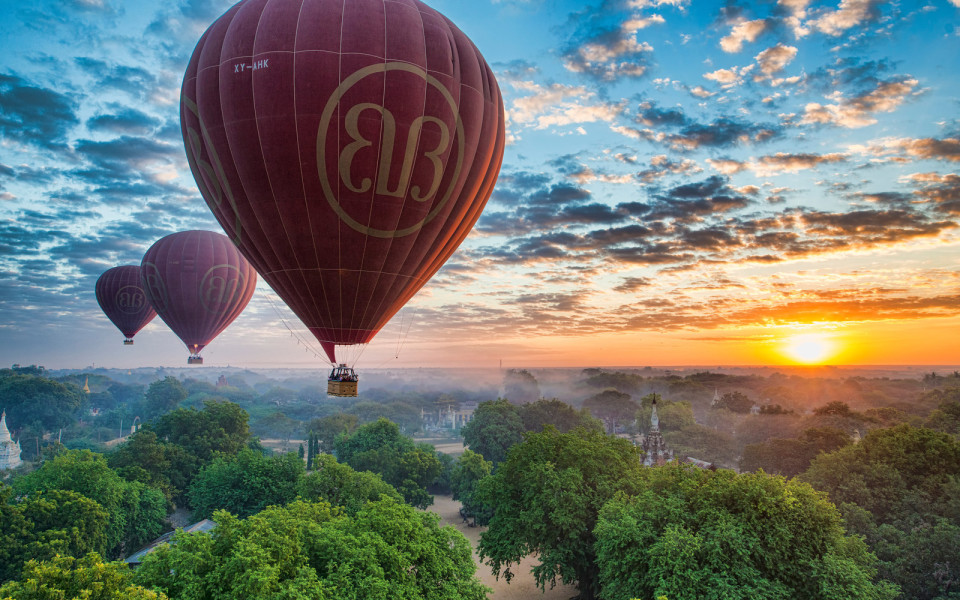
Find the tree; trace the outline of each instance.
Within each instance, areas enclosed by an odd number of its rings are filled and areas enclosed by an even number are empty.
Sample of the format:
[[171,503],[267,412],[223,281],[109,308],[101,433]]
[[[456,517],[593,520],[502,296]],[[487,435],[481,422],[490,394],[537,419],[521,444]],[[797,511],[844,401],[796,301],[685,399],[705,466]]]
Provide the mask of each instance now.
[[552,426],[562,433],[568,432],[578,427],[590,429],[602,430],[603,426],[598,420],[591,416],[588,411],[575,409],[567,403],[554,399],[540,399],[535,402],[521,405],[518,410],[525,431],[539,432],[547,426]]
[[744,447],[740,465],[741,471],[755,471],[761,469],[768,473],[794,477],[807,469],[814,458],[821,452],[831,452],[852,442],[851,437],[845,431],[830,427],[821,427],[804,430],[798,439],[784,439],[774,438],[760,444],[752,444]]
[[600,369],[585,369],[582,373],[586,378],[585,384],[592,388],[602,390],[611,388],[621,392],[633,394],[641,391],[645,380],[642,376],[620,372],[607,372]]
[[108,465],[126,479],[132,481],[139,481],[149,486],[161,490],[168,500],[178,498],[189,481],[186,475],[198,469],[196,459],[188,455],[184,449],[176,445],[160,441],[155,433],[148,425],[129,437],[113,452],[107,456]]
[[474,497],[492,510],[489,529],[481,534],[478,554],[490,564],[496,576],[512,577],[511,567],[529,555],[535,555],[540,561],[533,569],[534,578],[542,589],[559,581],[575,584],[584,599],[594,598],[599,590],[593,530],[602,506],[619,492],[632,492],[642,468],[638,449],[626,440],[579,429],[564,435],[549,427],[541,433],[528,433],[523,442],[512,449],[507,460],[499,465],[495,473],[482,479]]
[[169,376],[151,383],[145,394],[144,403],[145,417],[149,419],[166,413],[176,408],[188,395],[186,390],[179,380],[174,377]]
[[754,403],[751,399],[744,394],[738,391],[724,393],[713,408],[718,409],[724,408],[733,412],[743,414],[749,414]]
[[362,426],[351,434],[339,437],[335,445],[338,460],[357,470],[378,473],[404,497],[405,501],[416,507],[424,508],[433,503],[433,498],[426,489],[440,473],[442,466],[433,447],[426,443],[417,444],[410,438],[401,434],[397,425],[383,418]]
[[359,420],[356,415],[345,413],[338,413],[325,417],[311,420],[304,428],[306,433],[314,432],[322,448],[328,452],[333,449],[336,439],[339,435],[352,433],[358,425]]
[[250,438],[247,412],[237,405],[226,401],[209,400],[204,402],[204,410],[188,409],[177,409],[165,414],[154,420],[152,427],[159,439],[180,446],[197,459],[200,465],[209,463],[217,452],[233,456],[246,446]]
[[540,392],[539,385],[535,377],[528,370],[523,370],[509,369],[504,376],[504,398],[516,404],[523,404],[537,401],[540,397]]
[[326,504],[297,501],[282,507],[272,507],[241,521],[223,510],[214,515],[218,525],[211,535],[178,533],[175,545],[164,546],[147,556],[136,574],[136,582],[176,598],[272,598],[342,600],[360,600],[364,598],[442,600],[485,600],[487,589],[474,577],[475,567],[468,541],[452,527],[438,527],[438,517],[387,498],[368,503],[351,518]]
[[675,464],[645,470],[638,489],[630,496],[618,496],[603,507],[594,532],[602,598],[651,598],[662,594],[673,600],[712,598],[735,600],[774,600],[796,598],[808,600],[887,599],[898,597],[898,590],[890,584],[876,581],[875,559],[861,538],[845,536],[839,511],[809,485],[759,473],[739,475],[727,470],[711,471]]
[[955,435],[960,434],[960,402],[956,401],[948,401],[940,404],[938,408],[931,413],[927,419],[926,426],[932,429],[948,433]]
[[474,412],[473,417],[461,430],[465,443],[471,450],[480,454],[486,459],[492,461],[495,465],[505,460],[509,448],[521,441],[524,427],[518,408],[505,399],[499,399],[495,401],[481,402]]
[[222,509],[242,517],[252,515],[271,505],[284,504],[294,499],[304,472],[303,462],[293,453],[269,457],[248,448],[231,457],[219,457],[201,470],[189,488],[188,495],[193,511],[194,519],[198,520],[211,517],[216,510]]
[[955,541],[960,533],[960,442],[947,434],[929,429],[900,425],[892,428],[871,430],[859,444],[845,446],[833,452],[819,455],[799,478],[828,493],[844,514],[852,531],[865,537],[878,554],[880,573],[902,587],[907,597],[918,600],[939,600],[958,597],[957,583],[960,579],[960,547]]
[[96,600],[166,600],[167,596],[131,583],[132,573],[124,562],[104,563],[98,554],[91,553],[79,559],[68,556],[57,556],[46,562],[30,561],[25,567],[21,581],[8,582],[0,586],[0,597],[18,600],[50,600],[73,599]]
[[735,441],[730,435],[699,425],[690,425],[678,431],[668,431],[664,433],[664,438],[668,446],[673,449],[676,457],[688,456],[707,461],[719,465],[732,467],[736,465],[737,450]]
[[636,402],[632,400],[630,394],[622,393],[612,389],[607,389],[585,400],[583,407],[587,412],[607,423],[607,430],[612,433],[616,431],[619,424],[632,422],[636,418],[636,414],[640,407]]
[[478,525],[484,525],[488,523],[490,518],[489,510],[476,495],[476,487],[481,480],[491,474],[493,469],[493,463],[484,459],[481,455],[466,449],[456,462],[451,475],[451,484],[453,499],[461,502],[465,515],[473,517]]
[[69,450],[44,463],[42,467],[15,480],[14,489],[17,494],[31,494],[53,490],[69,490],[93,500],[107,511],[109,518],[106,535],[106,546],[111,556],[117,556],[125,549],[135,548],[158,536],[163,529],[167,503],[161,492],[137,482],[126,481],[110,468],[103,456],[86,450]]
[[356,471],[348,465],[338,463],[335,457],[329,454],[323,454],[316,458],[313,472],[301,479],[297,488],[299,496],[308,501],[317,501],[322,500],[341,508],[349,515],[354,515],[368,502],[379,500],[381,496],[386,496],[402,502],[404,500],[394,487],[383,481],[381,476],[374,473]]
[[0,372],[0,398],[3,398],[4,408],[7,414],[7,423],[10,430],[15,430],[27,424],[40,423],[41,430],[52,431],[69,425],[75,421],[77,413],[86,406],[88,399],[79,387],[50,379],[40,374],[20,374],[14,371],[4,370]]
[[74,491],[51,489],[34,493],[19,503],[23,515],[32,525],[33,538],[27,546],[27,555],[32,559],[48,560],[56,555],[82,556],[90,552],[105,553],[108,549],[107,533],[110,515],[100,504]]

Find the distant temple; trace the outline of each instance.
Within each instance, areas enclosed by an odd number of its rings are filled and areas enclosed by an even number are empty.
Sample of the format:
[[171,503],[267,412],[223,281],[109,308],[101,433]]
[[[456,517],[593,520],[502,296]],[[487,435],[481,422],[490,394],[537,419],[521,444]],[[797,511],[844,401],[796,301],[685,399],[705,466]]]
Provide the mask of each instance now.
[[5,411],[0,418],[0,470],[11,469],[18,467],[21,463],[21,448],[19,442],[14,442],[7,427],[5,420]]
[[87,376],[84,383],[83,390],[86,394],[90,394],[90,389],[88,383],[89,377]]
[[225,387],[229,385],[225,375],[221,374],[218,378],[215,387],[218,388]]
[[656,400],[652,402],[651,427],[649,433],[643,438],[642,448],[645,453],[644,466],[657,466],[665,464],[668,461],[673,459],[673,452],[668,449],[659,428],[659,418],[657,412]]
[[721,399],[717,388],[715,388],[715,392],[710,406],[713,407],[717,407],[719,404]]

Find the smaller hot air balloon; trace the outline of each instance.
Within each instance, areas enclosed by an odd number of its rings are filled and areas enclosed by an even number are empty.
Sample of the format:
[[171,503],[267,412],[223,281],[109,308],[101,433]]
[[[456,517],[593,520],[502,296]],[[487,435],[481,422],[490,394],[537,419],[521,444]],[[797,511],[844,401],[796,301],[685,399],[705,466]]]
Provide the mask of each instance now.
[[95,286],[96,298],[102,310],[110,320],[125,336],[124,345],[134,345],[133,336],[155,317],[156,313],[148,301],[141,284],[139,265],[125,265],[108,269],[98,279]]
[[152,245],[144,255],[141,265],[141,279],[148,299],[161,318],[186,345],[190,353],[187,364],[202,364],[201,350],[228,326],[245,308],[253,294],[256,283],[256,272],[226,236],[208,231],[186,231],[165,236]]

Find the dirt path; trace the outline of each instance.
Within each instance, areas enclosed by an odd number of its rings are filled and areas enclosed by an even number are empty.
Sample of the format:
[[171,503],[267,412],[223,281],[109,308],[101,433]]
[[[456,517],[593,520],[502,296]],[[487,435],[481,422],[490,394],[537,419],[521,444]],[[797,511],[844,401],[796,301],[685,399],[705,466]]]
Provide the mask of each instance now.
[[474,549],[474,559],[478,566],[477,574],[483,583],[495,590],[488,596],[493,600],[526,600],[530,599],[557,600],[566,600],[576,595],[576,589],[571,586],[559,586],[544,593],[537,587],[530,570],[537,562],[529,557],[510,570],[516,574],[509,584],[502,578],[498,581],[493,575],[489,566],[481,563],[476,553],[482,527],[468,527],[462,520],[459,514],[460,503],[447,496],[437,496],[429,510],[438,514],[443,525],[452,525],[468,539]]

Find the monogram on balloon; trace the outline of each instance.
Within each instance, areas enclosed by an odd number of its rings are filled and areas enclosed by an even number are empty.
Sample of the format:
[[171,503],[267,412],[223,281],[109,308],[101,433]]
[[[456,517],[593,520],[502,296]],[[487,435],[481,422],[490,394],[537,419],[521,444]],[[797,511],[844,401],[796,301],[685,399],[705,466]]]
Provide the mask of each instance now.
[[[461,172],[464,154],[464,138],[463,125],[455,99],[441,82],[421,68],[404,62],[385,62],[371,65],[358,70],[342,81],[327,102],[321,117],[317,138],[317,158],[318,174],[327,202],[343,222],[358,232],[378,238],[402,237],[416,232],[437,215],[453,195]],[[396,229],[375,228],[365,225],[348,213],[334,192],[326,165],[327,137],[338,133],[329,126],[334,114],[347,92],[365,78],[393,71],[403,72],[422,79],[430,86],[441,94],[455,120],[456,130],[452,136],[444,120],[432,115],[424,115],[412,121],[405,142],[403,160],[399,162],[400,170],[394,187],[390,188],[391,170],[398,165],[393,159],[397,128],[393,114],[384,106],[368,102],[340,108],[345,115],[344,126],[347,134],[352,141],[340,150],[337,162],[339,181],[348,190],[359,195],[372,191],[379,197],[409,198],[421,204],[441,194],[424,217],[415,223]],[[358,124],[361,112],[374,111],[381,115],[382,129],[375,182],[369,177],[357,177],[354,173],[354,160],[358,152],[371,146],[374,142],[363,137]],[[422,131],[428,124],[437,128],[440,134],[436,147],[422,150],[422,156],[427,159],[430,185],[426,190],[416,185],[410,186]],[[443,157],[455,142],[455,157],[452,174],[445,189],[440,190],[444,172]]]

